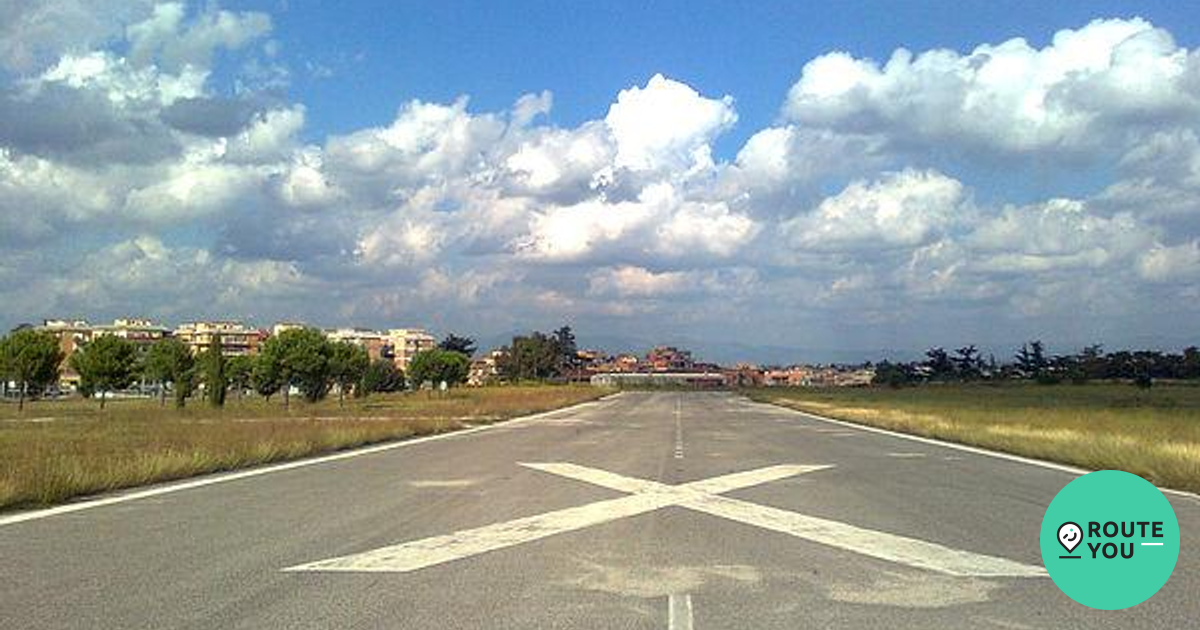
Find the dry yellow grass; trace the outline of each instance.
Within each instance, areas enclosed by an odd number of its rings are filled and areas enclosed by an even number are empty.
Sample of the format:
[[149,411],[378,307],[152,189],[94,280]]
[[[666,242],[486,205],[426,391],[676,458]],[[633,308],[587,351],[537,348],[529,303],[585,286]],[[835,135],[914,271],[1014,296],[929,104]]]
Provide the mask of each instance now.
[[603,396],[608,391],[584,386],[521,386],[454,390],[446,395],[392,394],[350,401],[341,409],[334,400],[311,405],[294,403],[286,414],[277,400],[269,403],[256,399],[233,401],[220,411],[196,404],[182,411],[159,407],[157,401],[135,400],[112,401],[102,413],[92,401],[37,402],[20,415],[12,405],[0,405],[0,509],[48,505],[83,495],[301,457],[385,441],[452,430],[468,424],[485,423],[566,406]]
[[1135,473],[1161,486],[1200,492],[1200,387],[1188,385],[1159,385],[1146,392],[1124,384],[1082,385],[929,386],[896,390],[881,388],[854,390],[765,390],[750,393],[754,398],[844,420],[1094,469],[1117,469]]

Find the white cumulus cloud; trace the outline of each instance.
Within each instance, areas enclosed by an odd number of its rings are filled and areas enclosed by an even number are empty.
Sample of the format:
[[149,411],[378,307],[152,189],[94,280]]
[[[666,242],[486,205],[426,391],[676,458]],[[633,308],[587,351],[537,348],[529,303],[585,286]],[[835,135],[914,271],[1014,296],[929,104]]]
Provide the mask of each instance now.
[[[1195,314],[1200,245],[1200,60],[1163,29],[1139,18],[1099,20],[1057,34],[1043,46],[1019,38],[958,50],[897,51],[883,64],[846,50],[795,61],[803,70],[783,100],[782,117],[745,130],[741,148],[714,149],[740,120],[732,98],[666,76],[634,77],[587,121],[556,123],[550,91],[529,92],[501,111],[474,110],[467,95],[447,102],[399,100],[392,120],[322,137],[309,120],[323,119],[279,89],[290,73],[264,12],[226,10],[214,3],[94,4],[114,14],[84,19],[88,3],[49,0],[38,7],[0,5],[0,83],[0,321],[11,323],[66,313],[298,317],[325,323],[424,323],[484,334],[570,319],[582,328],[610,326],[652,336],[667,329],[712,339],[735,325],[755,342],[835,345],[844,337],[885,348],[900,338],[943,344],[942,334],[985,333],[1004,338],[1034,330],[1071,330],[1078,312],[1135,331],[1146,311]],[[73,36],[33,38],[58,17]]]
[[644,88],[634,87],[622,91],[610,108],[605,120],[618,144],[615,166],[638,171],[664,169],[687,172],[711,167],[713,163],[710,144],[715,137],[733,125],[737,119],[732,97],[712,99],[701,96],[693,87],[666,78],[659,74],[651,78]]
[[938,172],[907,169],[874,182],[858,181],[852,183],[839,193],[822,201],[813,212],[797,216],[783,223],[782,228],[796,247],[827,250],[916,246],[927,242],[966,218],[972,210],[961,183]]
[[1121,132],[1128,123],[1161,124],[1200,113],[1200,95],[1186,79],[1200,60],[1176,44],[1170,34],[1141,19],[1096,20],[1080,29],[1059,31],[1048,46],[1037,49],[1021,38],[979,46],[966,55],[942,48],[917,54],[899,48],[884,65],[843,52],[828,53],[807,63],[782,108],[788,120],[846,131],[886,133],[897,145],[946,143],[1009,153],[1092,149],[1123,140]]

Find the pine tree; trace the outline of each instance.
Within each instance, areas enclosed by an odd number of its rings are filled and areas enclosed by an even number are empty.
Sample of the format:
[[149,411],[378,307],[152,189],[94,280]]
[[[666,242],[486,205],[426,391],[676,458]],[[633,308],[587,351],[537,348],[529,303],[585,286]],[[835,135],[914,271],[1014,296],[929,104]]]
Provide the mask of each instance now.
[[137,352],[136,346],[126,339],[110,335],[104,335],[94,339],[70,356],[70,364],[80,375],[80,391],[86,395],[100,393],[100,408],[104,409],[108,393],[126,388],[134,381],[136,374]]
[[6,337],[0,338],[0,378],[7,380],[11,379],[17,383],[19,396],[18,411],[23,411],[26,397],[31,393],[38,394],[57,381],[62,354],[58,342],[52,335],[28,329],[16,331]]
[[142,377],[159,383],[161,404],[165,405],[166,382],[172,383],[176,408],[183,409],[192,388],[194,358],[189,347],[177,338],[165,338],[152,345],[147,352],[142,365]]

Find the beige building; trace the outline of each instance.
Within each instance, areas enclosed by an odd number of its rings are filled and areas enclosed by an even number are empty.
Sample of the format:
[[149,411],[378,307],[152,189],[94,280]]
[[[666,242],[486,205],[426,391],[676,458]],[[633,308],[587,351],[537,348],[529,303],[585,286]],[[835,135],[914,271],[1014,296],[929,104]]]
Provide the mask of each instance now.
[[79,348],[91,340],[95,329],[85,320],[63,320],[46,320],[39,329],[53,334],[58,340],[63,359],[60,365],[60,387],[72,389],[79,387],[80,375],[70,367],[69,357]]
[[96,334],[103,335],[108,334],[129,340],[140,346],[147,346],[170,335],[170,329],[159,325],[148,319],[132,318],[121,318],[113,321],[111,325],[96,326]]
[[684,350],[671,346],[659,346],[654,348],[647,353],[645,364],[652,372],[689,372],[694,370],[694,362],[690,351]]
[[874,368],[845,368],[834,366],[823,367],[803,366],[794,366],[779,370],[769,370],[764,373],[763,385],[770,386],[814,387],[852,387],[867,386],[872,383],[875,373]]
[[387,357],[391,354],[391,348],[388,333],[386,332],[360,328],[339,328],[335,329],[328,329],[324,331],[327,338],[336,342],[347,342],[366,349],[372,361]]
[[[353,327],[340,327],[329,329],[323,329],[322,333],[330,340],[348,342],[365,348],[372,360],[381,359],[391,359],[399,370],[406,371],[413,356],[422,351],[436,347],[436,339],[424,329],[412,328],[400,328],[383,331]],[[272,334],[278,335],[285,331],[308,327],[304,324],[293,322],[280,322],[273,327]]]
[[175,331],[175,336],[185,343],[194,354],[205,351],[212,343],[219,336],[223,355],[228,356],[251,355],[256,354],[268,335],[265,331],[246,326],[240,322],[232,321],[200,321],[182,324]]
[[271,332],[271,336],[278,336],[282,333],[290,330],[294,330],[308,328],[308,325],[298,322],[286,322],[277,322],[272,328]]
[[391,357],[398,369],[407,372],[408,366],[413,356],[422,351],[433,349],[436,345],[436,339],[424,329],[403,328],[401,329],[391,329],[387,331],[387,338],[391,353]]
[[638,372],[642,366],[642,362],[636,355],[628,354],[621,354],[593,366],[594,372],[607,373],[616,372],[625,373]]
[[60,367],[60,384],[65,387],[72,388],[78,387],[80,376],[70,366],[69,357],[81,347],[99,336],[110,335],[126,339],[135,344],[141,352],[157,341],[169,335],[170,330],[148,319],[136,318],[118,318],[108,325],[93,325],[82,319],[76,320],[54,319],[46,320],[37,329],[53,334],[58,340],[63,356],[63,361]]
[[471,361],[467,384],[471,386],[481,386],[490,384],[500,380],[500,373],[499,364],[504,355],[504,351],[498,349],[490,351],[485,357]]

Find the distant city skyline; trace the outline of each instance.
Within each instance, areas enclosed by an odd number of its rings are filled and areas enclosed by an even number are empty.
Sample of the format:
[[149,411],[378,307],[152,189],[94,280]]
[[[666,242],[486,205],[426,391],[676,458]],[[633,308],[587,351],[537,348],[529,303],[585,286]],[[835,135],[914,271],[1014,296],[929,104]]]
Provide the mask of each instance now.
[[998,357],[1035,338],[1062,352],[1099,342],[1109,348],[1179,348],[1196,343],[1200,298],[1200,16],[1187,4],[1164,2],[995,2],[695,3],[290,3],[277,0],[202,2],[48,0],[0,5],[0,328],[57,317],[305,321],[327,326],[417,325],[493,343],[516,333],[571,325],[587,345],[675,343],[717,361],[844,361],[913,357],[927,347],[975,344]]

